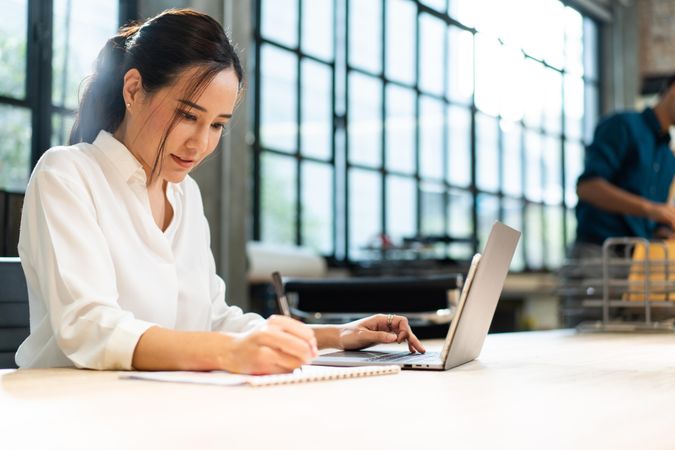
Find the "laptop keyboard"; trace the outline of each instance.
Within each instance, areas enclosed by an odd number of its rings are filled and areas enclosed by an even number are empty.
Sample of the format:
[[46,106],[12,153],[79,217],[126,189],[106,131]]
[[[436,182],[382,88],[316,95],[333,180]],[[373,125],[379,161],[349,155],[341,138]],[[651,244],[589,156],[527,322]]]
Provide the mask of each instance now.
[[406,363],[417,364],[440,363],[440,353],[436,352],[428,352],[423,354],[403,352],[401,353],[390,353],[374,356],[366,359],[367,362],[398,362],[405,361]]

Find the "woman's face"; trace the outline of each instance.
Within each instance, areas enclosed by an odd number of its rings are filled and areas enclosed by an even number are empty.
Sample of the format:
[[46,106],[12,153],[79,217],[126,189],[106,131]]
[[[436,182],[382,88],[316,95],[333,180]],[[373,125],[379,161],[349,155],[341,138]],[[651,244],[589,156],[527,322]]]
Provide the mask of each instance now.
[[215,150],[224,128],[232,116],[238,93],[239,81],[233,69],[227,69],[217,73],[199,96],[191,101],[184,97],[187,88],[199,69],[187,69],[177,77],[176,82],[151,94],[140,93],[133,105],[129,107],[129,142],[125,142],[130,150],[143,165],[148,176],[153,164],[162,139],[176,112],[179,116],[176,124],[167,137],[157,179],[175,183],[181,182],[190,171]]

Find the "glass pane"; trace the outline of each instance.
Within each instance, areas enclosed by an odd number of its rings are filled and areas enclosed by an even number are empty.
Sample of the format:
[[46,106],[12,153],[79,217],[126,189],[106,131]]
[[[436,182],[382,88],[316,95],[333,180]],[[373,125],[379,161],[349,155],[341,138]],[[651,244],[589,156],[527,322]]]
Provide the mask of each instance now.
[[522,52],[518,48],[502,46],[503,61],[503,66],[499,73],[499,77],[506,88],[502,89],[500,93],[500,110],[502,118],[512,121],[519,121],[523,118],[525,105],[523,100],[528,97],[528,93],[530,88],[530,80],[526,78],[526,66]]
[[565,109],[565,131],[567,138],[576,139],[582,138],[584,114],[584,86],[582,78],[575,76],[565,76],[564,111]]
[[262,0],[261,7],[261,33],[264,38],[292,47],[296,47],[298,43],[297,29],[298,17],[298,0]]
[[449,192],[449,218],[448,231],[449,235],[455,238],[470,238],[473,234],[473,198],[471,192],[452,188]]
[[388,0],[386,13],[387,17],[386,38],[386,77],[409,84],[415,83],[415,43],[416,9],[414,4],[408,0]]
[[0,95],[21,99],[25,97],[26,72],[27,18],[27,0],[5,0],[3,7],[3,19],[0,23]]
[[334,0],[303,0],[302,7],[302,48],[304,52],[324,59],[329,60],[333,58],[333,22]]
[[598,76],[598,55],[597,51],[598,47],[598,27],[590,18],[585,17],[583,21],[583,35],[584,47],[583,51],[584,61],[584,71],[586,76],[590,79],[597,80]]
[[429,183],[425,183],[420,186],[421,192],[421,233],[424,235],[439,235],[444,234],[445,225],[444,224],[444,190],[443,186]]
[[477,198],[478,236],[479,244],[479,249],[484,249],[491,229],[495,221],[499,220],[499,197],[493,195],[479,194]]
[[584,141],[589,144],[592,140],[595,128],[597,124],[599,104],[598,94],[598,90],[596,86],[591,84],[586,84],[585,89],[584,106],[585,104],[584,123]]
[[[448,233],[452,238],[459,239],[471,239],[473,235],[473,195],[468,191],[452,189],[449,192],[448,204],[449,202],[449,210]],[[461,260],[471,258],[473,251],[473,243],[454,243],[449,246],[449,253],[450,257]]]
[[0,104],[0,141],[0,189],[10,191],[21,192],[25,191],[30,173],[31,137],[31,110]]
[[302,113],[301,136],[301,148],[303,154],[323,159],[329,159],[331,155],[332,125],[332,72],[330,67],[304,58],[302,64]]
[[62,114],[56,113],[52,115],[52,129],[51,144],[52,146],[65,145],[68,143],[70,132],[74,124],[75,116],[71,114]]
[[562,172],[561,141],[558,137],[546,136],[543,140],[543,158],[544,200],[549,204],[560,204],[562,201]]
[[507,194],[518,197],[522,195],[522,128],[519,124],[505,121],[502,121],[500,126],[503,134],[503,148],[502,185],[502,190]]
[[551,133],[559,134],[562,129],[562,78],[559,72],[549,68],[543,70],[544,76],[544,95],[543,99],[544,109],[544,128]]
[[583,170],[584,160],[584,147],[580,142],[572,141],[567,141],[565,145],[565,175],[566,179],[565,188],[565,201],[567,206],[571,207],[575,206],[577,202],[576,187],[577,179]]
[[296,159],[289,157],[281,156],[264,152],[261,157],[261,181],[262,185],[261,192],[261,236],[263,241],[267,242],[285,244],[294,244],[296,240],[295,235],[296,199]]
[[55,0],[54,5],[54,15],[53,19],[54,31],[52,65],[53,69],[52,94],[52,101],[54,105],[75,109],[78,105],[78,91],[83,78],[92,71],[93,64],[100,50],[111,36],[115,35],[118,29],[118,3],[107,0]]
[[528,88],[524,90],[524,119],[526,124],[531,127],[542,127],[542,118],[544,106],[543,104],[544,88],[544,68],[540,63],[530,59],[526,59],[524,63],[524,76],[527,81]]
[[569,7],[565,7],[564,19],[565,23],[566,42],[565,53],[565,69],[570,74],[579,75],[583,75],[584,71],[583,64],[583,17],[576,9]]
[[477,113],[476,118],[476,181],[478,189],[486,191],[497,192],[499,188],[499,165],[500,161],[498,137],[498,123],[496,119],[483,114]]
[[415,92],[392,84],[387,84],[387,91],[386,145],[386,165],[388,170],[410,173],[414,173],[415,169]]
[[386,215],[387,219],[387,233],[395,244],[401,244],[404,237],[413,237],[416,233],[416,184],[414,179],[394,176],[387,177],[387,211]]
[[523,0],[509,0],[508,2],[500,1],[493,1],[489,3],[490,10],[490,14],[479,14],[478,29],[484,30],[498,38],[508,45],[520,48],[525,40],[529,37],[531,16],[522,12],[526,10]]
[[296,91],[297,76],[296,65],[296,56],[289,52],[264,44],[261,51],[261,122],[260,126],[262,146],[279,150],[292,152],[296,151],[297,122],[296,115],[297,96]]
[[446,26],[443,21],[427,14],[420,14],[420,75],[419,86],[422,91],[439,95],[443,95],[444,87],[444,47]]
[[333,170],[330,165],[304,161],[301,166],[302,174],[302,222],[303,244],[310,247],[323,254],[333,254],[332,228],[333,220]]
[[349,0],[349,64],[376,73],[381,72],[381,47],[382,43],[381,28],[382,25],[381,0]]
[[468,187],[471,183],[471,112],[469,109],[450,105],[447,110],[448,118],[448,147],[448,182],[459,187]]
[[422,3],[440,12],[446,12],[446,0],[422,0]]
[[442,102],[426,97],[421,97],[420,104],[420,172],[423,177],[429,177],[439,179],[443,179],[443,128],[444,118],[443,116],[444,106]]
[[544,264],[544,259],[542,217],[542,206],[532,204],[526,206],[526,230],[524,238],[526,246],[526,258],[527,264],[530,269],[542,269]]
[[576,228],[577,224],[575,210],[573,209],[566,209],[566,219],[567,223],[566,224],[567,228],[566,237],[566,242],[567,246],[571,245],[575,241],[576,237]]
[[532,16],[537,18],[536,22],[542,17],[541,24],[545,28],[545,33],[538,35],[536,39],[531,40],[540,42],[544,59],[549,65],[560,69],[563,67],[565,58],[565,21],[560,19],[565,15],[565,6],[558,0],[537,0],[541,5],[543,12],[543,16]]
[[532,201],[541,201],[543,196],[542,187],[542,174],[541,151],[542,139],[540,134],[531,130],[526,130],[525,139],[525,194],[528,199]]
[[[526,38],[521,41],[522,48],[528,55],[539,59],[543,59],[543,37],[546,33],[545,23],[542,9],[541,0],[524,0],[524,7],[528,8],[528,15],[532,18],[525,23],[530,39]],[[537,36],[537,39],[532,39],[533,36]]]
[[564,250],[565,246],[564,242],[565,234],[564,236],[563,223],[564,219],[563,214],[563,207],[546,206],[545,210],[546,248],[546,266],[550,269],[557,269],[562,265],[564,258]]
[[348,225],[347,220],[347,190],[346,145],[346,130],[342,127],[336,129],[335,134],[335,212],[335,226],[336,230],[335,243],[335,256],[338,260],[346,258],[347,244],[346,242]]
[[[507,225],[517,230],[522,231],[523,229],[523,201],[505,197],[502,202],[503,212],[503,222]],[[525,265],[523,250],[524,246],[519,243],[510,266],[511,270],[520,271],[524,269]]]
[[466,104],[470,103],[473,93],[473,34],[458,28],[454,26],[450,26],[448,33],[448,54],[447,91],[448,97],[452,100]]
[[350,259],[362,259],[370,256],[366,248],[376,240],[381,231],[381,176],[376,172],[357,169],[351,169],[349,175],[349,223]]
[[448,13],[452,18],[467,26],[473,26],[476,22],[476,20],[480,13],[481,1],[473,0],[449,0]]
[[371,166],[379,166],[381,162],[381,143],[382,121],[381,115],[382,93],[382,86],[380,80],[351,71],[349,78],[349,112],[348,116],[349,152],[349,162]]
[[500,111],[500,101],[502,90],[501,79],[497,76],[503,69],[501,44],[496,39],[480,34],[476,35],[476,73],[475,98],[476,106],[483,112],[496,116]]

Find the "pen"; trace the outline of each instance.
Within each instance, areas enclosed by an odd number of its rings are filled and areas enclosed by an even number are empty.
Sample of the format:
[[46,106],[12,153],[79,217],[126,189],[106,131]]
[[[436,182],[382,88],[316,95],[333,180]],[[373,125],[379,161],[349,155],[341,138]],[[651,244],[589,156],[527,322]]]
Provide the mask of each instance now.
[[290,309],[288,301],[284,291],[282,280],[279,272],[276,271],[271,274],[272,279],[272,283],[276,294],[278,307],[280,311],[284,316],[291,317]]

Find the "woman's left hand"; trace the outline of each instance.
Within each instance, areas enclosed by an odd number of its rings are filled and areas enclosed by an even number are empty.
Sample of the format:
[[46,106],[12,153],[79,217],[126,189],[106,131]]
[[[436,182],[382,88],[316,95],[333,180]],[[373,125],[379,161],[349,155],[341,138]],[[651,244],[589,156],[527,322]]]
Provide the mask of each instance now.
[[413,333],[405,316],[378,314],[366,318],[355,321],[339,326],[338,341],[339,347],[345,350],[353,350],[362,349],[376,344],[395,343],[400,343],[407,339],[408,347],[411,353],[417,352],[421,353],[425,353],[425,348]]

